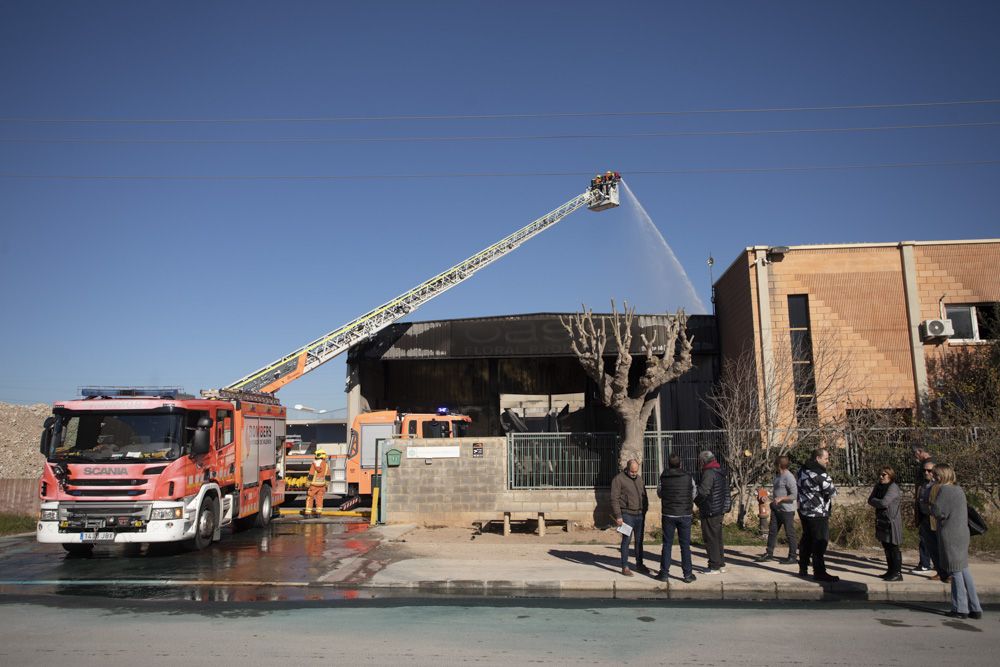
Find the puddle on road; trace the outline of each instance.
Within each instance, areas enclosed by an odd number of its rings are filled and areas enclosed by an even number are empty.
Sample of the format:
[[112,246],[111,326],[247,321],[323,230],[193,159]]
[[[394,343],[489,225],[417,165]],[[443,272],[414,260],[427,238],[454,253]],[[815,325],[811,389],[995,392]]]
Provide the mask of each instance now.
[[[344,588],[307,590],[305,584],[318,581],[346,559],[363,555],[379,544],[379,538],[367,534],[368,524],[357,520],[334,519],[330,521],[278,521],[265,528],[236,533],[226,530],[221,541],[201,551],[191,552],[176,544],[156,544],[141,548],[121,545],[97,546],[91,557],[69,557],[59,545],[38,544],[28,537],[16,548],[0,552],[3,585],[14,586],[24,595],[29,588],[33,594],[96,595],[115,598],[198,599],[213,595],[240,601],[293,599],[349,599],[351,594]],[[301,589],[292,594],[274,591],[278,586],[254,586],[255,582],[290,583]],[[187,580],[194,587],[181,594]],[[209,588],[225,592],[207,594]]]

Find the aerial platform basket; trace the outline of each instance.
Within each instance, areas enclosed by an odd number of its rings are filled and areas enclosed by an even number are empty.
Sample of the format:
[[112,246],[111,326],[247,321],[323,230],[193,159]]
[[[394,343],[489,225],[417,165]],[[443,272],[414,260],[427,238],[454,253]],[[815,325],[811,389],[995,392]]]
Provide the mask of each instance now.
[[620,205],[620,198],[619,194],[618,183],[613,183],[606,192],[597,189],[593,190],[593,201],[588,205],[588,209],[592,211],[603,211]]

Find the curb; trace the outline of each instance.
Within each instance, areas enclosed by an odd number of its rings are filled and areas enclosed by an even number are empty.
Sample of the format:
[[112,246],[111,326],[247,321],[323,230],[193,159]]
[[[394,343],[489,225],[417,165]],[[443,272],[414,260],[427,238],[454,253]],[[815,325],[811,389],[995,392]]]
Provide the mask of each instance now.
[[[581,581],[489,580],[426,580],[403,582],[371,582],[355,587],[361,590],[384,590],[471,596],[509,594],[535,596],[637,599],[745,601],[766,601],[770,600],[809,601],[833,600],[846,601],[950,603],[950,587],[944,584],[894,586],[887,584],[868,585],[860,582],[843,581],[824,586],[817,584],[783,585],[779,582],[719,582],[710,586],[661,583],[652,586],[643,582],[585,580]],[[981,601],[989,604],[1000,603],[1000,586],[980,586],[977,590]]]
[[[0,586],[24,587],[55,586],[68,587],[120,584],[175,588],[196,586],[282,588],[322,588],[395,594],[408,593],[468,597],[492,597],[503,596],[590,599],[645,599],[679,601],[835,601],[890,602],[949,604],[951,588],[944,584],[936,585],[919,584],[901,585],[878,584],[871,586],[859,582],[843,581],[824,586],[817,583],[785,585],[779,582],[714,582],[709,585],[699,585],[606,580],[479,580],[471,579],[369,582],[358,584],[339,581],[251,581],[134,579],[113,581],[112,580],[38,580],[34,581],[0,580]],[[979,599],[986,604],[1000,603],[1000,586],[978,586]]]

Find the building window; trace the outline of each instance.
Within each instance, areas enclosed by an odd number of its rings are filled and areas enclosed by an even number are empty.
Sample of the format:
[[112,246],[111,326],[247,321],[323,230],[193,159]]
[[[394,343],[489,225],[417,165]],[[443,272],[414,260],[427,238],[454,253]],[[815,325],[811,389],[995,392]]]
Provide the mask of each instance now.
[[946,317],[951,320],[954,331],[955,332],[949,339],[959,341],[974,341],[995,340],[1000,338],[1000,303],[980,303],[978,304],[946,305]]
[[817,417],[815,372],[814,371],[809,312],[808,295],[789,295],[787,299],[789,316],[791,355],[795,401],[796,421],[802,425],[815,424]]

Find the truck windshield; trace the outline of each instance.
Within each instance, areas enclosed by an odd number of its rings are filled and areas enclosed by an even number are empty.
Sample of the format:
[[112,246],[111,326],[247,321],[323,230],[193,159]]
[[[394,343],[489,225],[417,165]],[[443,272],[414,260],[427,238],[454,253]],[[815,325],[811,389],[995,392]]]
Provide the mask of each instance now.
[[87,412],[83,413],[58,415],[53,434],[53,447],[50,460],[71,462],[75,461],[142,460],[172,460],[181,456],[184,439],[184,414],[112,413]]

